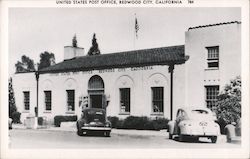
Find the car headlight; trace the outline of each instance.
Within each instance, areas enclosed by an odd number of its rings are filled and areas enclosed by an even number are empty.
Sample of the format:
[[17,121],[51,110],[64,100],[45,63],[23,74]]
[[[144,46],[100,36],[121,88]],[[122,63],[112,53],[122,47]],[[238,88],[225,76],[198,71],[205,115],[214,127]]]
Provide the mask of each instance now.
[[184,123],[183,126],[192,126],[192,124],[190,123]]
[[106,123],[105,126],[106,127],[111,127],[111,124],[110,123]]

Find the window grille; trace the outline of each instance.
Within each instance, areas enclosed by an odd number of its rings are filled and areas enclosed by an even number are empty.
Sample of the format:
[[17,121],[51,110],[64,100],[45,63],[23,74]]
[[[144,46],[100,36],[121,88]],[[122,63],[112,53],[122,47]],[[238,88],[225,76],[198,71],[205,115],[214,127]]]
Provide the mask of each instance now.
[[75,109],[75,91],[73,90],[67,90],[67,110],[70,111],[74,111]]
[[219,46],[215,46],[213,47],[207,47],[207,54],[208,52],[207,57],[207,63],[208,63],[207,67],[210,68],[219,68]]
[[51,102],[52,100],[51,91],[44,91],[45,99],[45,110],[47,111],[51,111]]
[[205,87],[206,89],[206,100],[207,108],[212,109],[210,110],[214,110],[216,106],[217,99],[219,92],[219,86],[207,86]]
[[163,110],[164,108],[164,91],[163,87],[153,87],[151,88],[152,90],[152,108],[154,113],[161,112],[165,111]]
[[23,92],[24,98],[24,110],[29,110],[30,108],[30,92],[29,91],[25,91]]
[[130,112],[130,88],[120,88],[120,111],[123,112]]

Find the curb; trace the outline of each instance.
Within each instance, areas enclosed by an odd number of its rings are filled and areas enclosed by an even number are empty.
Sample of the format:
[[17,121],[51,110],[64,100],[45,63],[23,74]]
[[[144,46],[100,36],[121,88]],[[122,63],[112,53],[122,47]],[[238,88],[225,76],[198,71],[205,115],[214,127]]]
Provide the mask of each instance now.
[[[124,135],[142,136],[167,136],[167,134],[168,134],[166,130],[155,131],[151,130],[137,130],[119,129],[112,129],[111,133],[113,134]],[[13,129],[21,129],[25,130],[25,129],[29,130],[44,131],[54,131],[71,132],[77,132],[76,127],[71,126],[69,127],[63,127],[65,126],[57,127],[42,127],[40,126],[36,129],[28,129],[23,125],[13,125]]]

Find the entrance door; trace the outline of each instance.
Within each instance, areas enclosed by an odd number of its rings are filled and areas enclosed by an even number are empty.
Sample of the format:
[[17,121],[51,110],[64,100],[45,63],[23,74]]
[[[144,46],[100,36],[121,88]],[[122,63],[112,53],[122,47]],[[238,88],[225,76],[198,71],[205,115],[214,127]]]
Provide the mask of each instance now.
[[90,104],[92,108],[102,108],[102,103],[103,103],[102,99],[102,95],[90,95]]
[[104,104],[105,100],[103,97],[104,97],[104,83],[101,77],[97,75],[95,75],[91,77],[88,84],[88,92],[90,99],[90,108],[104,108]]

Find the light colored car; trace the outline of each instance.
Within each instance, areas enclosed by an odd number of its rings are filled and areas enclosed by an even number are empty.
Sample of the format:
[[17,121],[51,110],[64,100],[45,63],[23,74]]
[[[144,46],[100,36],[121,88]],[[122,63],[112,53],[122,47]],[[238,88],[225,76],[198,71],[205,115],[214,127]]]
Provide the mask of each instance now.
[[183,141],[186,137],[192,137],[197,140],[201,137],[206,137],[210,139],[211,139],[212,143],[216,143],[217,139],[217,136],[220,135],[220,126],[215,122],[216,118],[212,111],[211,110],[207,108],[203,108],[185,107],[186,108],[182,108],[178,109],[175,121],[171,121],[168,123],[169,131],[169,138],[172,139],[174,134],[179,136],[179,141]]
[[77,134],[80,136],[85,135],[92,132],[100,132],[104,134],[104,135],[108,137],[110,136],[111,128],[112,127],[110,122],[107,120],[106,115],[106,111],[103,109],[91,108],[87,108],[82,111],[82,115],[80,119],[78,120],[76,124],[77,128]]

